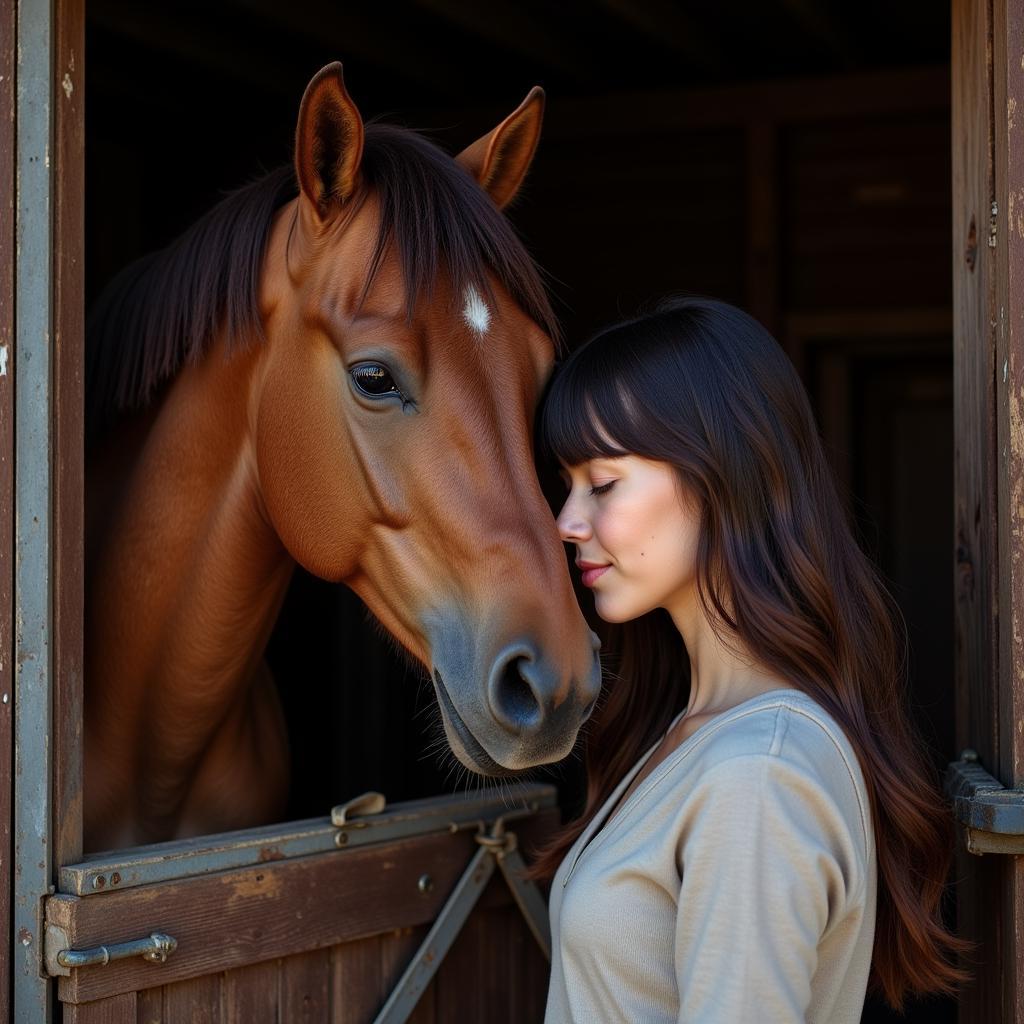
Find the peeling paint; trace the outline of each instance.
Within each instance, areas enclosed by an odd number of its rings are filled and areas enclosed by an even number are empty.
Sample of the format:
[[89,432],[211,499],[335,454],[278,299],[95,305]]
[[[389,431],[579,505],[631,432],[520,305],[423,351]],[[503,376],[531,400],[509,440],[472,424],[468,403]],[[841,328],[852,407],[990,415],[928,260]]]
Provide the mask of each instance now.
[[277,876],[272,874],[259,873],[255,875],[249,875],[234,882],[231,887],[231,892],[228,898],[228,905],[232,904],[239,900],[247,900],[253,898],[272,898],[280,894],[281,883]]
[[6,376],[8,371],[7,369],[8,355],[8,347],[5,345],[0,345],[0,376]]
[[62,87],[68,100],[70,100],[72,95],[74,86],[71,78],[69,74],[65,73],[62,82]]
[[1015,97],[1009,96],[1007,102],[1007,121],[1008,131],[1012,131],[1015,125],[1014,124],[1015,113],[1017,104]]

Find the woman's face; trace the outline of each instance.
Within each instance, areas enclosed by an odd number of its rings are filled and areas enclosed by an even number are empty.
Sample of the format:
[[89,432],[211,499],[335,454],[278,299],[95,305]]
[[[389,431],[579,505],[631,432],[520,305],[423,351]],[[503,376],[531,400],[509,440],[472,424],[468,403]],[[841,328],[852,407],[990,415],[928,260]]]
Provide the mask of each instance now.
[[563,466],[562,474],[571,491],[556,521],[563,541],[577,545],[576,565],[581,569],[584,584],[594,589],[597,613],[607,622],[625,622],[662,606],[670,611],[691,594],[694,583],[699,521],[693,502],[685,500],[675,471],[669,464],[632,455],[594,459],[573,467]]

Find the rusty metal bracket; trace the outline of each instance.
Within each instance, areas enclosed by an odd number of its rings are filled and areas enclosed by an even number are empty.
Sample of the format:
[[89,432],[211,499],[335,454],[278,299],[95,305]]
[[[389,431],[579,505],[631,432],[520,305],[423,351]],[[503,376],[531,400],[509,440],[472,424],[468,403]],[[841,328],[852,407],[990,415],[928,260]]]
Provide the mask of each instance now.
[[[551,948],[549,922],[545,901],[534,883],[525,877],[525,865],[518,851],[515,833],[505,830],[506,818],[523,816],[523,812],[514,813],[496,819],[489,832],[480,822],[476,837],[479,847],[414,957],[375,1019],[373,1024],[405,1024],[458,935],[497,866],[504,876],[520,909],[546,957],[550,960]],[[453,824],[452,831],[459,831],[462,826]]]
[[963,751],[959,760],[948,765],[943,788],[953,804],[954,818],[963,829],[966,848],[970,853],[978,855],[989,853],[1016,855],[1024,853],[1024,790],[1007,788],[982,767],[975,752],[969,749]]

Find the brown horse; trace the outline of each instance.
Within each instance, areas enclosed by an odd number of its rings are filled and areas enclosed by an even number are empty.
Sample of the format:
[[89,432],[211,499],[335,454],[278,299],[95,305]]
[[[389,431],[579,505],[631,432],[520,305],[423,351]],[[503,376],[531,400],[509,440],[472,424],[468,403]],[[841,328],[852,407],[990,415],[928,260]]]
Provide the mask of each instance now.
[[[127,845],[263,823],[282,813],[288,782],[287,746],[280,705],[262,655],[296,562],[324,579],[349,584],[405,649],[430,670],[450,747],[463,763],[483,775],[503,774],[565,757],[599,690],[597,643],[575,603],[562,547],[532,463],[532,414],[553,362],[553,319],[538,272],[500,210],[520,187],[538,140],[544,96],[535,89],[512,115],[454,160],[413,131],[363,123],[336,64],[322,70],[305,90],[298,119],[294,166],[231,195],[167,249],[128,269],[104,296],[90,323],[87,388],[91,396],[87,507],[85,812],[87,848]],[[121,420],[104,433],[97,426],[113,409]]]

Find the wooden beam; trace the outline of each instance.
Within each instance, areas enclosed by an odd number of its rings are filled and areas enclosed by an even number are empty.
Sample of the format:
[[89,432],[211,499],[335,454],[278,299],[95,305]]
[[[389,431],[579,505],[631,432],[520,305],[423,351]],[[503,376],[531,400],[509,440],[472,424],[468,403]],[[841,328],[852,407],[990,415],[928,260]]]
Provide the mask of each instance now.
[[[777,80],[709,88],[624,92],[607,96],[574,98],[549,95],[543,133],[544,140],[573,141],[613,137],[618,145],[627,146],[630,137],[711,127],[745,126],[764,121],[780,127],[817,121],[919,114],[950,109],[950,70],[946,67]],[[422,127],[467,125],[467,143],[486,126],[487,131],[509,111],[496,103],[469,104],[448,108],[408,109],[408,122]]]

